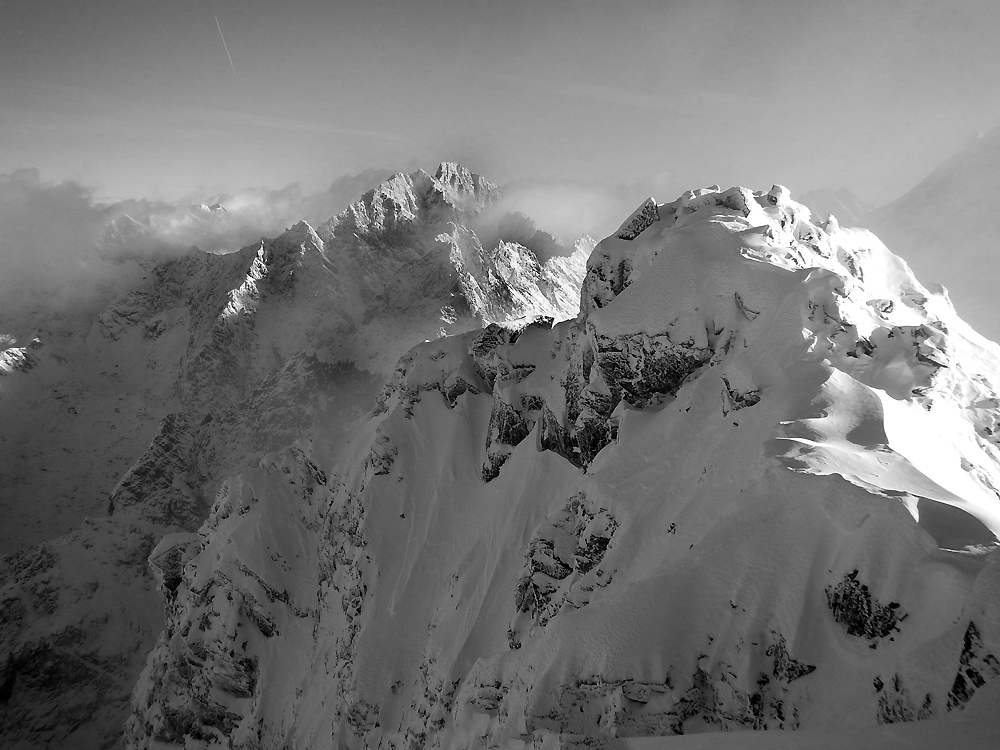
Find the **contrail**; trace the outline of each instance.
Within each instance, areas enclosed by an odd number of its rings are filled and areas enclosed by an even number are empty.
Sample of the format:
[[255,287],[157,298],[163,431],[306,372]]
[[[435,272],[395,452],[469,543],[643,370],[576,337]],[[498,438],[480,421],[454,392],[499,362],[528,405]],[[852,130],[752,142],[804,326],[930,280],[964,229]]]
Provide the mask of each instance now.
[[216,23],[224,46],[224,48],[227,54],[234,77],[236,76],[235,68],[233,64],[232,59],[225,41],[217,16],[215,16]]

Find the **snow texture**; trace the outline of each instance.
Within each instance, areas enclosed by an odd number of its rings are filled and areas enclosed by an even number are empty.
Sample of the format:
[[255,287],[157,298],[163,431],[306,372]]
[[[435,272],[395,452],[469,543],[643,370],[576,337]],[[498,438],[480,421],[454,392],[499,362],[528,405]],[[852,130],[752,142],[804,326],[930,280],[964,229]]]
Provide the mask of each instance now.
[[[991,710],[1000,683],[1000,461],[998,427],[1000,351],[962,323],[945,295],[927,289],[872,233],[818,220],[777,185],[765,193],[739,188],[692,190],[669,204],[646,203],[590,255],[577,319],[534,315],[419,344],[400,359],[371,416],[347,445],[321,429],[226,480],[198,534],[167,539],[152,554],[168,621],[135,689],[125,740],[129,748],[207,747],[276,748],[662,747],[666,738],[705,732],[802,731],[803,747],[835,747],[838,734],[860,746],[927,746],[953,735],[985,748],[998,738]],[[396,199],[409,185],[400,177],[379,200],[352,208],[354,226],[397,225],[425,207]],[[456,228],[450,241],[468,269],[479,257]],[[474,197],[483,189],[447,174],[438,178]],[[764,747],[785,741],[741,736],[734,746]],[[684,736],[669,747],[727,746]],[[924,734],[889,728],[917,720],[928,725]]]

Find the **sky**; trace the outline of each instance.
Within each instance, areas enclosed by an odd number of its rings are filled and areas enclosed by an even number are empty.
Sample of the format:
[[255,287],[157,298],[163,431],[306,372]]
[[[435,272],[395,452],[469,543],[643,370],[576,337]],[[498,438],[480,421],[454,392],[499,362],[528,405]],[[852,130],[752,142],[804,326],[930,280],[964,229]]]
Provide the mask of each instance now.
[[[88,231],[99,232],[102,204],[148,198],[184,215],[190,202],[214,201],[243,209],[240,237],[272,236],[301,218],[321,222],[392,171],[433,170],[441,160],[458,161],[501,185],[517,187],[511,204],[563,239],[583,231],[603,238],[648,195],[669,202],[686,190],[715,184],[765,190],[777,182],[790,188],[793,198],[817,189],[846,187],[870,205],[884,205],[904,194],[979,134],[1000,126],[1000,3],[995,0],[613,0],[340,0],[88,0],[0,0],[0,219],[31,230],[40,217],[90,204]],[[962,313],[979,305],[970,323],[1000,339],[995,297],[982,274],[955,275],[962,249],[951,255],[928,251],[914,264],[921,280],[946,283]],[[67,226],[60,237],[81,236]]]
[[690,188],[715,183],[765,189],[777,181],[797,192],[846,186],[871,203],[884,203],[900,195],[976,133],[1000,123],[1000,56],[994,35],[1000,24],[1000,4],[993,0],[934,2],[770,0],[653,2],[428,0],[345,2],[221,0],[142,2],[121,0],[0,2],[0,173],[36,167],[45,181],[75,180],[93,188],[99,197],[168,199],[251,186],[281,187],[293,181],[317,190],[337,177],[375,167],[402,171],[448,159],[461,161],[496,182],[540,180],[611,184],[651,192],[663,202]]

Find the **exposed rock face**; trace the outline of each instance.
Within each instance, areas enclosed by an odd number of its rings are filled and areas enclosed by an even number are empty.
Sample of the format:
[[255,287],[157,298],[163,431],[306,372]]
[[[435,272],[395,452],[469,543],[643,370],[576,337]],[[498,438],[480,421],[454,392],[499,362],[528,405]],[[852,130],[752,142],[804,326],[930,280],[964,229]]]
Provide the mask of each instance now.
[[859,583],[857,579],[858,570],[845,575],[842,581],[835,586],[826,588],[828,605],[836,621],[845,625],[848,634],[869,639],[871,648],[877,647],[877,639],[886,637],[895,632],[899,632],[899,624],[907,615],[898,611],[900,606],[898,602],[890,602],[886,605],[873,601],[866,585]]
[[585,495],[570,498],[567,504],[537,529],[528,547],[524,566],[515,591],[515,608],[526,617],[517,616],[508,631],[510,648],[520,648],[522,639],[531,635],[536,628],[542,628],[570,602],[575,609],[586,605],[595,586],[607,585],[602,581],[581,582],[604,558],[618,524],[603,507],[594,512],[588,511]]
[[[225,479],[322,426],[324,444],[333,452],[345,447],[401,355],[416,342],[530,314],[573,317],[591,243],[582,239],[575,253],[540,264],[528,249],[511,241],[484,248],[476,233],[480,212],[500,194],[497,188],[456,164],[442,164],[436,174],[397,175],[315,231],[303,221],[279,236],[222,256],[193,251],[153,263],[143,259],[135,286],[103,309],[77,338],[41,332],[39,344],[6,347],[0,360],[4,381],[0,407],[13,416],[10,437],[42,443],[41,434],[60,431],[67,420],[80,420],[71,450],[91,458],[115,459],[106,471],[87,477],[85,512],[92,516],[77,530],[35,547],[30,542],[64,528],[40,526],[35,536],[10,534],[11,548],[24,547],[0,561],[0,663],[8,663],[0,682],[0,744],[19,742],[25,747],[68,744],[85,749],[113,744],[119,736],[130,690],[163,623],[157,585],[167,592],[178,590],[178,555],[168,549],[154,556],[155,581],[146,562],[162,536],[178,541],[201,526]],[[230,732],[236,719],[207,697],[195,720],[174,715],[164,741],[197,735],[199,722]],[[60,465],[58,442],[35,472],[62,471],[51,492],[69,505],[67,487],[82,482],[79,473]],[[228,665],[224,685],[233,695],[254,692],[254,668],[237,659]],[[33,400],[53,413],[34,436],[27,427]],[[54,382],[73,396],[58,412],[48,388]],[[127,247],[128,225],[114,235]],[[243,614],[252,618],[259,608],[247,605]],[[67,372],[79,379],[66,389]]]
[[[9,346],[0,351],[0,377],[16,371],[26,372],[32,369],[38,362],[37,357],[32,353],[41,348],[41,341],[37,337],[24,347]],[[0,343],[14,343],[10,339],[8,342],[0,341]]]
[[1000,677],[1000,661],[984,647],[981,635],[974,622],[970,621],[964,637],[963,649],[959,661],[959,668],[953,685],[948,694],[947,710],[959,708],[971,698],[975,691],[988,682]]
[[695,190],[668,204],[647,203],[591,254],[576,320],[535,317],[423,343],[402,357],[357,440],[343,451],[330,450],[321,431],[227,481],[199,534],[157,548],[169,621],[135,691],[126,745],[144,749],[194,740],[219,747],[377,747],[617,746],[621,739],[708,730],[830,728],[847,721],[871,725],[939,716],[994,679],[1000,638],[1000,495],[996,424],[1000,353],[967,329],[944,296],[930,293],[872,234],[819,222],[777,186],[768,192]]

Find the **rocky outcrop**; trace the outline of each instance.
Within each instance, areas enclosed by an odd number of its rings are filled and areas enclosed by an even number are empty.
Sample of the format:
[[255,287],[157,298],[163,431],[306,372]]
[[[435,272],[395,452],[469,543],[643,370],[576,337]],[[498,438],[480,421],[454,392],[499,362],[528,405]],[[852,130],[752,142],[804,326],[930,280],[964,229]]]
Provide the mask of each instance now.
[[[701,189],[668,204],[647,204],[591,254],[576,320],[528,317],[422,343],[403,356],[352,446],[336,451],[304,441],[230,480],[195,542],[183,540],[167,566],[169,621],[136,689],[126,740],[129,748],[196,739],[211,747],[494,747],[530,741],[536,746],[616,746],[625,738],[727,730],[796,730],[848,721],[868,726],[940,716],[951,702],[992,680],[1000,630],[996,621],[999,457],[992,437],[1000,353],[980,347],[942,296],[929,293],[873,235],[818,222],[777,185],[769,191]],[[475,243],[463,232],[451,232],[466,268],[476,268]],[[385,208],[398,229],[422,208],[399,200]],[[939,435],[946,423],[949,437],[927,453],[914,435]]]
[[871,641],[870,647],[875,648],[879,638],[885,638],[894,632],[899,632],[899,623],[906,618],[906,613],[900,611],[900,603],[890,602],[884,605],[872,598],[867,585],[858,582],[858,570],[846,574],[837,585],[826,588],[827,603],[835,620],[845,626],[849,635],[866,638]]
[[[38,359],[33,353],[42,347],[42,341],[36,337],[30,343],[23,347],[7,346],[0,351],[0,377],[15,372],[20,372],[24,373],[29,371],[38,364]],[[5,341],[3,336],[0,340],[0,344],[10,344],[15,343],[13,339],[9,338]]]
[[[416,342],[530,314],[575,315],[589,241],[584,238],[574,253],[541,263],[530,250],[514,241],[483,245],[477,236],[496,233],[482,213],[500,194],[496,187],[458,165],[445,163],[433,174],[397,175],[315,230],[302,221],[275,239],[263,239],[227,256],[192,251],[137,264],[135,286],[96,314],[87,338],[87,359],[81,364],[61,355],[83,349],[5,349],[0,372],[16,367],[14,388],[37,387],[39,403],[50,404],[45,386],[76,367],[81,378],[100,373],[99,383],[78,382],[72,417],[92,416],[71,450],[92,439],[91,453],[116,466],[93,480],[91,518],[78,530],[23,554],[45,550],[52,563],[43,569],[22,564],[17,554],[0,562],[0,592],[13,613],[0,634],[0,662],[11,663],[0,680],[0,744],[102,746],[115,742],[131,687],[162,625],[160,597],[179,591],[180,551],[157,550],[151,576],[146,562],[161,538],[180,539],[201,527],[226,477],[256,466],[262,457],[318,431],[329,451],[345,448],[400,356]],[[164,709],[162,741],[232,731],[236,715],[211,696],[218,689],[230,696],[254,693],[255,672],[247,663],[221,653],[200,662],[227,675],[209,680],[192,704]],[[251,618],[260,632],[272,628],[271,600],[289,604],[261,577],[253,600],[244,597],[240,616]],[[56,663],[97,665],[45,683],[31,682],[29,665],[54,653]],[[110,236],[120,256],[138,229],[122,221]],[[17,398],[0,402],[8,415]],[[118,447],[107,451],[102,435]],[[102,395],[91,403],[91,387]]]
[[974,622],[970,621],[964,635],[963,646],[959,661],[959,667],[953,684],[948,694],[947,710],[959,708],[969,700],[978,688],[1000,676],[1000,661],[985,647],[979,631]]
[[579,608],[585,606],[595,588],[608,585],[611,577],[598,568],[608,549],[618,525],[605,508],[588,510],[585,496],[581,494],[570,499],[564,508],[551,516],[535,531],[529,543],[524,566],[516,586],[514,601],[518,615],[508,629],[509,646],[513,649],[520,648],[522,639],[528,637],[535,627],[542,628],[564,608]]
[[873,686],[878,696],[878,713],[877,717],[879,724],[889,724],[928,719],[934,714],[932,698],[930,693],[925,694],[922,702],[918,707],[903,685],[897,672],[887,685],[879,675],[873,681]]

